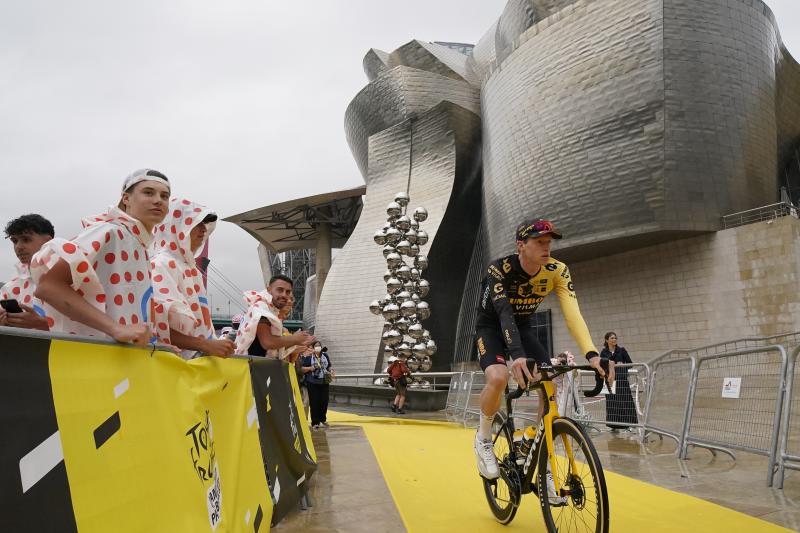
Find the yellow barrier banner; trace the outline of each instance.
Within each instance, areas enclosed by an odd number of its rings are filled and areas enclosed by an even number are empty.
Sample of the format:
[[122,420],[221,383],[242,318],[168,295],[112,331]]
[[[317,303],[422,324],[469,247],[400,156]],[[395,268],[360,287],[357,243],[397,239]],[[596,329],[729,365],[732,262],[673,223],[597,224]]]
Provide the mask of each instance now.
[[[25,397],[34,406],[30,416],[9,411],[14,405],[0,407],[0,421],[26,434],[0,449],[0,467],[12,469],[0,475],[0,489],[11,496],[6,500],[19,506],[9,523],[29,526],[37,524],[45,529],[23,529],[92,532],[253,532],[269,530],[273,508],[263,463],[248,360],[207,357],[187,362],[169,353],[123,346],[0,335],[0,385],[11,382],[8,363],[14,361],[15,379],[29,384],[36,393]],[[50,508],[57,512],[59,522],[49,522],[46,516]],[[38,508],[45,518],[31,516],[31,511]],[[63,508],[71,501],[71,511]]]

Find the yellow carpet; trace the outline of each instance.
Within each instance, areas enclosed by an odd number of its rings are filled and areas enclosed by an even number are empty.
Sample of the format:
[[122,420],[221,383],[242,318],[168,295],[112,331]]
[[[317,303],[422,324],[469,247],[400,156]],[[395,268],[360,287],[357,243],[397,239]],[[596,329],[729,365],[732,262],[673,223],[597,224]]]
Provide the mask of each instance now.
[[[474,431],[450,423],[393,418],[366,417],[329,411],[328,420],[336,424],[357,425],[362,427],[371,445],[407,530],[411,532],[450,531],[466,532],[507,531],[545,532],[545,527],[535,494],[524,496],[519,510],[511,525],[503,526],[495,522],[488,506],[476,469],[472,446]],[[790,531],[781,527],[699,499],[606,471],[610,503],[611,531],[615,533],[640,532],[664,533],[683,532],[711,532],[730,533],[740,531],[751,533]]]

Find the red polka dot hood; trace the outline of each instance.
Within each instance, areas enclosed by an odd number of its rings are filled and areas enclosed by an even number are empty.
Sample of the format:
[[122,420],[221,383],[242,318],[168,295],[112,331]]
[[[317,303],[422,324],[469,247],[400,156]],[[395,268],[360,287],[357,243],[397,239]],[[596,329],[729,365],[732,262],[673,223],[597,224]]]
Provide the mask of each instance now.
[[[256,331],[261,318],[267,319],[270,325],[271,333],[276,336],[281,336],[283,332],[282,322],[278,317],[278,311],[272,304],[272,297],[266,289],[259,291],[252,290],[244,292],[244,301],[248,308],[240,324],[235,341],[236,348],[235,353],[239,355],[247,355],[250,346],[256,338]],[[268,350],[268,355],[272,357],[283,358],[285,349],[281,348],[277,350]]]
[[[191,250],[190,232],[212,213],[210,209],[186,199],[173,197],[170,201],[169,212],[164,221],[155,228],[153,243],[151,249],[152,255],[151,268],[153,276],[153,295],[155,302],[156,330],[161,341],[169,343],[169,330],[173,329],[185,335],[196,337],[211,338],[214,333],[206,290],[203,283],[202,275],[195,262],[195,253]],[[181,355],[187,359],[198,355],[193,350],[184,350]],[[207,225],[206,240],[213,229],[213,223]],[[203,247],[202,243],[198,248],[198,253]]]

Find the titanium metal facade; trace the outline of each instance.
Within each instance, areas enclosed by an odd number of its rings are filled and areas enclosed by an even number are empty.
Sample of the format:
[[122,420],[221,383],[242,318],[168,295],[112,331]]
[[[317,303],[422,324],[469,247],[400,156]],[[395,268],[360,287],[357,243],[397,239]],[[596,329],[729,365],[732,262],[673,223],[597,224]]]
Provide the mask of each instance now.
[[[352,151],[369,185],[364,210],[357,229],[333,266],[318,309],[317,329],[346,369],[371,370],[375,367],[382,320],[366,313],[367,302],[383,293],[383,260],[370,235],[385,222],[384,206],[407,182],[411,167],[411,203],[429,208],[431,230],[437,233],[429,246],[431,294],[443,303],[432,302],[433,316],[426,322],[441,350],[434,359],[436,368],[446,368],[466,343],[475,305],[473,288],[482,269],[475,266],[513,250],[512,230],[521,218],[534,215],[554,219],[566,235],[555,256],[574,262],[719,230],[722,215],[775,202],[800,138],[800,67],[782,45],[774,17],[762,0],[510,0],[500,17],[467,57],[435,44],[412,41],[392,53],[370,50],[363,62],[370,84],[357,95],[346,112],[346,132]],[[478,226],[473,193],[482,167],[481,238],[477,239]]]

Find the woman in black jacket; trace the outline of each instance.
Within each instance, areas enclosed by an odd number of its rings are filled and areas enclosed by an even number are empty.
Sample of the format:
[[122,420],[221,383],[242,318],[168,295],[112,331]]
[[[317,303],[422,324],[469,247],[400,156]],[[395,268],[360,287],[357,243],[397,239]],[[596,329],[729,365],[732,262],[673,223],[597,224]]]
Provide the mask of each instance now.
[[[609,360],[609,383],[616,381],[616,394],[607,394],[606,399],[606,422],[615,422],[625,424],[638,424],[638,417],[628,378],[628,367],[618,367],[617,365],[631,364],[632,360],[625,348],[617,344],[617,336],[615,332],[607,332],[604,337],[605,341],[600,356]],[[624,425],[608,424],[612,431],[630,426]]]

